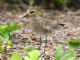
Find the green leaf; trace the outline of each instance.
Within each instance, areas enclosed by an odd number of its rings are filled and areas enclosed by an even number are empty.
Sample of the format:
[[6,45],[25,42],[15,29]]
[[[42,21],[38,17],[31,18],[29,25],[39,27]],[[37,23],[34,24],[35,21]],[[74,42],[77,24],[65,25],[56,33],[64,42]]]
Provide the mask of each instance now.
[[[38,60],[40,55],[40,51],[35,48],[33,47],[35,46],[29,45],[28,47],[24,48],[24,50],[27,54],[28,52],[29,59],[32,60]],[[28,59],[27,57],[26,59]]]
[[3,37],[0,36],[0,43],[4,42],[5,41]]
[[8,41],[7,44],[7,46],[11,47],[11,48],[15,45],[10,41]]
[[4,33],[1,37],[0,35],[0,41],[1,43],[9,40],[9,36],[8,33]]
[[8,33],[4,33],[3,36],[3,37],[5,40],[6,41],[10,40],[9,39],[9,34]]
[[71,49],[72,50],[68,50],[64,52],[64,57],[63,55],[62,60],[75,60],[76,56],[76,51]]
[[0,32],[2,35],[5,31],[5,28],[8,26],[0,26]]
[[63,56],[64,52],[62,46],[60,45],[59,44],[56,50],[55,56],[55,60],[61,60]]
[[29,46],[24,48],[24,50],[27,54],[27,52],[32,52],[30,51],[35,50],[34,46],[30,45]]
[[0,53],[5,54],[6,53],[3,47],[2,46],[1,44],[0,47]]
[[75,50],[70,48],[69,50],[64,50],[66,51],[63,50],[61,45],[59,45],[56,50],[55,56],[55,60],[75,60],[76,56],[76,51]]
[[69,40],[68,43],[68,45],[72,48],[80,48],[80,40]]
[[28,54],[30,58],[30,60],[38,60],[40,55],[40,51],[38,50],[34,50],[30,52],[28,52]]
[[13,23],[11,23],[7,25],[6,30],[8,32],[12,32],[12,31],[21,29],[21,25]]
[[26,56],[25,55],[24,60],[30,60],[28,56]]
[[12,55],[9,60],[22,60],[21,56],[20,55],[15,53],[15,54]]

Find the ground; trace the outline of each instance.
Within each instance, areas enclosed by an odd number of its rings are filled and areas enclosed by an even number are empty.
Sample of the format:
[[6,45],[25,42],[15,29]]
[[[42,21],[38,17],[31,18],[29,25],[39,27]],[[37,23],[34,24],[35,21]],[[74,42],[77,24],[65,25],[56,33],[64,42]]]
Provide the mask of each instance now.
[[[80,11],[72,12],[70,11],[61,13],[60,11],[58,14],[54,15],[54,12],[53,14],[50,10],[50,12],[45,12],[45,16],[46,15],[50,18],[54,20],[56,20],[65,24],[66,25],[62,28],[58,30],[54,31],[50,37],[52,39],[48,40],[46,51],[46,60],[51,60],[55,59],[53,58],[56,46],[58,45],[56,44],[63,44],[65,49],[68,49],[67,44],[67,40],[74,39],[79,39],[80,41],[80,14],[77,13],[80,12]],[[22,56],[24,56],[25,55],[22,50],[23,50],[23,49],[26,45],[27,47],[29,43],[33,43],[36,48],[37,46],[37,49],[40,45],[41,44],[39,35],[32,31],[25,22],[19,21],[22,19],[17,18],[24,12],[21,13],[13,14],[10,12],[6,11],[1,13],[0,14],[0,25],[4,25],[10,22],[14,22],[20,24],[22,24],[22,29],[18,31],[13,32],[14,35],[15,33],[16,37],[16,38],[12,40],[12,41],[15,45],[13,49],[7,53],[7,56],[9,56],[14,53],[18,53]],[[40,51],[43,52],[44,46],[44,41],[41,46]],[[79,53],[78,56],[80,56]]]

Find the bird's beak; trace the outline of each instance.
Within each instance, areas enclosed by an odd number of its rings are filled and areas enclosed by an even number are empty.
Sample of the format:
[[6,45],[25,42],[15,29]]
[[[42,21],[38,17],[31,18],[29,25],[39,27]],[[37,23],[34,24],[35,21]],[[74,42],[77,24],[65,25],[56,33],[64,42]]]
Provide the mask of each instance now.
[[21,19],[29,16],[30,15],[25,13],[19,17],[21,18]]
[[22,18],[27,17],[30,15],[28,14],[27,14],[22,17]]

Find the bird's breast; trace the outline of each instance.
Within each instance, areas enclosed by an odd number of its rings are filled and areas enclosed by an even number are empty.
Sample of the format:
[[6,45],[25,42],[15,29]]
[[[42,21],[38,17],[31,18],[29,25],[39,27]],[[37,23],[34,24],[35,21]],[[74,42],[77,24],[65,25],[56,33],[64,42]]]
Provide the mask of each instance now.
[[36,21],[32,23],[33,29],[33,31],[39,34],[47,34],[51,33],[51,30],[49,26],[45,26],[45,22],[41,21]]

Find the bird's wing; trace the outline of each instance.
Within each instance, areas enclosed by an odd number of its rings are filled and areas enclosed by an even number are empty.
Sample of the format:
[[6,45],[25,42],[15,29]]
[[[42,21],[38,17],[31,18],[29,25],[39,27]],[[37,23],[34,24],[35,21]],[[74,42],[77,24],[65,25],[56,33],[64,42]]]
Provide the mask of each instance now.
[[45,27],[47,28],[48,26],[48,28],[53,30],[59,28],[58,22],[50,19],[45,18],[47,19],[43,19],[45,22]]
[[43,29],[49,32],[50,31],[51,32],[53,30],[58,28],[58,23],[55,21],[50,20],[50,19],[40,17],[42,18],[38,19],[39,20],[39,24],[41,27]]

